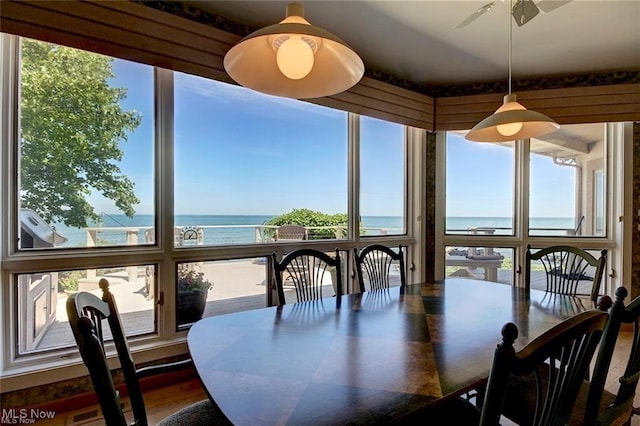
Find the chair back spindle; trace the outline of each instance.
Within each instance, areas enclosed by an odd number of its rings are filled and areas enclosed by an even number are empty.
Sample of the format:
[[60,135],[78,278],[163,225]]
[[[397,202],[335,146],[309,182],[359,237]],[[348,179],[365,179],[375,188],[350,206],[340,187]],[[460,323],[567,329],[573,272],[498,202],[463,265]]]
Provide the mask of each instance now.
[[328,277],[332,277],[332,285],[336,296],[343,295],[342,283],[341,262],[339,252],[336,248],[335,257],[314,249],[299,249],[288,254],[279,262],[275,252],[272,256],[273,268],[278,295],[278,304],[281,306],[285,304],[285,286],[293,287],[296,295],[296,301],[300,302],[320,299],[324,297],[323,291]]
[[[607,313],[595,310],[590,310],[570,318],[535,339],[519,352],[515,352],[513,344],[519,333],[514,323],[507,323],[502,329],[503,341],[496,349],[482,408],[480,425],[485,426],[494,426],[499,424],[508,383],[514,376],[523,376],[534,373],[536,377],[536,406],[532,425],[543,426],[565,425],[568,421],[582,383],[588,371],[590,363],[599,342],[608,317]],[[541,378],[543,369],[548,369],[548,379],[545,386]]]
[[532,272],[531,266],[533,262],[538,262],[543,266],[546,279],[546,292],[575,296],[580,294],[579,284],[586,282],[592,282],[588,294],[594,306],[598,298],[605,270],[607,254],[606,250],[602,250],[600,258],[596,258],[588,252],[580,248],[571,246],[552,246],[541,249],[533,253],[529,244],[526,252],[525,271],[525,288],[531,288]]
[[[80,292],[70,296],[67,302],[67,311],[71,327],[83,360],[89,370],[105,419],[113,417],[119,419],[122,411],[106,360],[104,345],[105,335],[103,328],[103,323],[106,319],[116,349],[131,403],[133,414],[138,425],[147,425],[147,420],[144,402],[137,378],[135,365],[127,343],[116,304],[106,279],[101,279],[98,284],[102,290],[102,300],[93,294],[86,292]],[[115,421],[106,424],[121,424]]]
[[375,244],[364,247],[359,253],[354,247],[354,254],[360,290],[363,293],[366,289],[375,290],[389,288],[396,275],[392,274],[392,270],[397,266],[399,274],[400,286],[404,288],[406,284],[404,260],[404,256],[402,246],[399,247],[397,252],[389,247],[378,244]]
[[[585,426],[594,425],[610,425],[620,419],[627,421],[636,411],[633,406],[633,402],[640,377],[640,331],[639,327],[640,311],[640,296],[636,298],[625,307],[624,300],[629,293],[623,286],[616,290],[616,299],[610,309],[610,318],[601,341],[587,398],[584,420]],[[613,355],[622,324],[633,324],[633,335],[624,374],[618,380],[619,385],[612,404],[607,406],[601,411],[601,400],[605,391],[604,388]]]

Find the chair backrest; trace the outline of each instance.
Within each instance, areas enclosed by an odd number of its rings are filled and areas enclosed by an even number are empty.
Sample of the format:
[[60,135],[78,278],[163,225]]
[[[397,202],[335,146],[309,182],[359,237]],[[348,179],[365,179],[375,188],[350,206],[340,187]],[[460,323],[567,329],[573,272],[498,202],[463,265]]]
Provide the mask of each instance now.
[[[635,394],[640,374],[640,331],[639,327],[640,311],[640,296],[637,297],[625,307],[624,300],[629,293],[625,288],[621,287],[616,290],[616,299],[610,309],[610,317],[604,332],[599,349],[589,389],[584,420],[584,425],[607,425],[612,424],[617,420],[628,420],[631,416]],[[611,361],[615,348],[621,324],[633,324],[633,337],[626,367],[623,376],[618,379],[619,385],[613,404],[607,407],[603,412],[599,412],[601,400]]]
[[275,233],[275,241],[290,240],[307,240],[307,231],[305,227],[300,225],[283,225],[276,228]]
[[406,283],[402,246],[399,246],[398,253],[386,246],[378,244],[373,244],[363,248],[360,252],[354,247],[354,254],[360,290],[362,292],[366,290],[367,285],[370,290],[389,288],[391,283],[395,276],[392,272],[392,268],[398,267],[399,273],[400,286],[404,287]]
[[[607,313],[596,310],[590,310],[569,318],[546,332],[532,341],[516,354],[513,344],[519,334],[515,324],[507,323],[502,330],[503,339],[496,349],[482,408],[480,426],[496,426],[499,422],[508,382],[510,377],[535,373],[537,393],[535,415],[532,424],[542,426],[566,425],[582,383],[588,371],[592,357],[599,342],[608,317]],[[548,368],[547,386],[543,386],[543,368]]]
[[[539,261],[544,267],[546,278],[546,291],[554,293],[573,295],[580,294],[578,286],[583,282],[591,282],[589,296],[595,307],[597,301],[606,265],[607,251],[602,249],[600,258],[595,257],[583,249],[572,246],[552,246],[541,249],[532,254],[530,244],[526,251],[525,270],[525,288],[531,288],[532,273],[531,268],[532,262]],[[592,275],[588,274],[592,269]]]
[[285,305],[285,297],[284,293],[285,281],[294,288],[298,302],[321,299],[323,295],[323,287],[327,284],[326,279],[331,276],[334,293],[338,296],[343,295],[342,284],[341,262],[338,249],[334,257],[316,249],[299,249],[289,253],[279,262],[275,253],[272,254],[273,267],[277,289],[279,305]]
[[101,279],[99,285],[103,292],[102,300],[90,292],[79,292],[72,295],[68,298],[66,307],[71,328],[83,361],[88,370],[102,410],[106,424],[110,425],[127,425],[119,398],[119,394],[114,384],[104,348],[105,331],[102,324],[106,320],[117,351],[120,364],[131,403],[135,424],[143,426],[147,424],[147,418],[143,399],[136,374],[136,369],[127,343],[113,296],[109,290],[109,282],[105,279]]

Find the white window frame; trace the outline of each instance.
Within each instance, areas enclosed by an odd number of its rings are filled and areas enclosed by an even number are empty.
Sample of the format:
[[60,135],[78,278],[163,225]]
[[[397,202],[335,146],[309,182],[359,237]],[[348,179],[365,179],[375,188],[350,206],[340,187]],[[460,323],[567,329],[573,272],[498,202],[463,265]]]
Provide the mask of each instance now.
[[[16,137],[20,128],[17,115],[19,102],[19,37],[1,33],[0,38],[0,56],[3,60],[0,70],[0,84],[2,143],[0,154],[1,195],[0,206],[4,214],[0,216],[0,256],[2,260],[0,294],[0,308],[2,349],[0,353],[0,371],[4,392],[87,375],[76,348],[57,350],[18,357],[14,321],[17,306],[15,288],[12,278],[15,274],[92,268],[109,265],[128,266],[150,264],[155,265],[160,289],[164,294],[164,305],[158,308],[156,333],[129,339],[136,364],[186,353],[186,331],[177,331],[175,324],[175,305],[174,276],[176,264],[187,260],[219,260],[266,255],[281,248],[264,244],[252,246],[207,247],[180,249],[174,247],[173,236],[173,196],[174,187],[173,110],[173,71],[155,68],[155,168],[156,178],[155,197],[157,238],[155,244],[123,248],[113,247],[95,248],[90,251],[64,250],[17,251],[9,241],[16,238],[19,217],[16,206],[19,168],[16,152],[18,144]],[[405,206],[406,234],[360,238],[357,226],[359,191],[359,116],[349,112],[348,143],[348,216],[350,220],[350,238],[346,240],[334,240],[312,244],[316,248],[333,250],[336,246],[350,252],[353,248],[376,242],[407,247],[408,280],[416,282],[423,279],[419,260],[424,248],[414,247],[424,233],[419,220],[424,208],[423,156],[426,131],[407,127],[405,131]],[[113,349],[107,344],[107,351]]]
[[[443,182],[436,189],[436,244],[435,275],[436,279],[445,279],[445,247],[450,246],[464,246],[471,245],[485,247],[501,247],[514,249],[514,286],[524,286],[524,265],[526,248],[528,244],[539,247],[558,244],[576,245],[585,249],[608,249],[605,283],[605,291],[612,295],[616,287],[624,286],[624,277],[630,276],[630,251],[623,248],[631,246],[631,229],[623,226],[623,217],[631,218],[632,190],[631,163],[632,155],[632,123],[605,123],[605,146],[607,162],[604,166],[607,193],[606,210],[606,236],[567,237],[530,236],[528,232],[529,196],[514,197],[514,235],[462,235],[446,234],[445,224],[446,212],[446,132],[437,133],[436,156],[436,182]],[[514,153],[515,159],[515,194],[529,194],[529,145],[528,140],[516,142]]]

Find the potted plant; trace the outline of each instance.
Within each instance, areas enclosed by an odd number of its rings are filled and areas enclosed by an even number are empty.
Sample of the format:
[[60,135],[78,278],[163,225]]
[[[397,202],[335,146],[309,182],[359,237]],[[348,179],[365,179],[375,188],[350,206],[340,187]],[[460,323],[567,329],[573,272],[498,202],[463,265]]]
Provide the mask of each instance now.
[[209,280],[205,278],[204,273],[188,268],[179,268],[177,278],[177,320],[179,325],[191,323],[198,321],[202,317],[206,304],[207,296],[209,289],[214,285]]

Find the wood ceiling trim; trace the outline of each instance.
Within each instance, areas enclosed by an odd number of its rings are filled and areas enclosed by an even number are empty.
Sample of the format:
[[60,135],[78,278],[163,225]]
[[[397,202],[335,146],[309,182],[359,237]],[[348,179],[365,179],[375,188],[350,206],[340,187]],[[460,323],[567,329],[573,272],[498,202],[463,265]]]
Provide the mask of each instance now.
[[[518,92],[518,100],[528,108],[546,114],[561,124],[573,124],[599,122],[630,121],[640,120],[640,84],[617,85],[555,89],[522,92]],[[493,113],[502,103],[502,96],[494,94],[443,98],[436,98],[435,130],[444,131],[470,129],[481,120]]]
[[[238,41],[240,37],[210,26],[131,2],[114,1],[22,1],[7,0],[2,2],[2,12],[0,19],[2,31],[152,65],[231,83],[231,79],[224,70],[223,59],[225,52]],[[349,91],[324,99],[309,100],[311,102],[399,123],[433,129],[433,98],[369,78],[363,78],[361,82]]]

